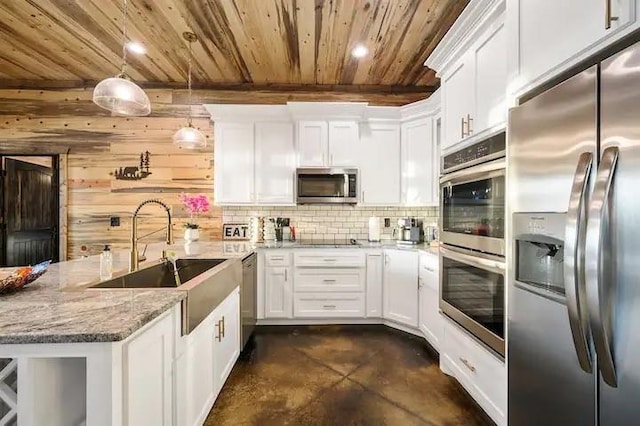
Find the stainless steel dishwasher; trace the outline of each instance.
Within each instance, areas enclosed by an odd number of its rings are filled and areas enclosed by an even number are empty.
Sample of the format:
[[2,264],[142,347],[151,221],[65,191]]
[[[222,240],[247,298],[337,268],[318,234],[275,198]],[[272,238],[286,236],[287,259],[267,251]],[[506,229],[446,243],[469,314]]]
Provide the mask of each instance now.
[[243,259],[243,274],[242,285],[240,290],[241,330],[241,350],[244,348],[255,328],[256,323],[257,309],[257,255],[253,253]]

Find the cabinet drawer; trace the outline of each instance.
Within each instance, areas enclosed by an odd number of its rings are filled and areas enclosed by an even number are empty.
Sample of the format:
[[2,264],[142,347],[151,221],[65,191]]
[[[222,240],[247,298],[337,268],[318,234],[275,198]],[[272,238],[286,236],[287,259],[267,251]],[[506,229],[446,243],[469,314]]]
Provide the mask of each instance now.
[[340,250],[340,251],[314,251],[298,253],[294,254],[295,267],[365,267],[365,254],[361,251]]
[[265,262],[267,266],[277,267],[282,266],[289,266],[291,262],[291,253],[287,252],[286,253],[280,252],[276,252],[272,253],[268,252],[265,255]]
[[358,268],[339,268],[333,269],[317,268],[296,268],[295,273],[294,285],[295,291],[312,292],[363,292],[365,289],[365,270]]
[[365,300],[364,293],[297,293],[294,298],[294,316],[297,318],[326,318],[365,317]]
[[463,330],[447,319],[445,325],[445,355],[454,368],[456,377],[463,384],[476,400],[494,419],[503,417],[506,410],[506,371],[505,364],[476,341]]

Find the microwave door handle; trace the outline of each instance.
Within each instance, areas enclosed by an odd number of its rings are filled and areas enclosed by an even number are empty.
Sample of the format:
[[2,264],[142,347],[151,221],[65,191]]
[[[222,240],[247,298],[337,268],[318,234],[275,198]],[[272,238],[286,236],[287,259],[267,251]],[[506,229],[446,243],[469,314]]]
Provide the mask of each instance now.
[[612,387],[617,387],[617,377],[612,350],[612,329],[611,294],[613,271],[606,271],[605,268],[610,268],[615,262],[602,257],[610,255],[609,250],[603,250],[604,241],[610,238],[609,221],[611,203],[613,179],[615,173],[619,152],[618,147],[608,147],[602,154],[600,166],[597,173],[593,194],[588,213],[588,220],[585,247],[585,268],[587,299],[589,310],[589,318],[600,371],[605,382]]
[[343,197],[347,198],[348,196],[349,198],[349,176],[346,172],[343,176],[344,177],[343,188]]
[[577,357],[581,368],[590,374],[593,370],[588,340],[588,316],[585,304],[586,294],[584,276],[584,260],[583,245],[585,233],[586,217],[586,192],[588,188],[588,182],[593,162],[593,153],[585,152],[580,155],[575,172],[567,211],[565,233],[564,283],[565,287],[566,302],[570,328]]

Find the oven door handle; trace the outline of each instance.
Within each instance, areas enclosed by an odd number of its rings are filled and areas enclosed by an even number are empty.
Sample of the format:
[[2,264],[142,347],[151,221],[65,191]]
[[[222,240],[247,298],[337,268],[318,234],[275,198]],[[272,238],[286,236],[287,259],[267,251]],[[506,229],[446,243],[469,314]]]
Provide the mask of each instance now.
[[441,247],[440,248],[440,252],[441,256],[462,263],[495,273],[504,274],[505,270],[505,263],[499,261],[468,254]]
[[506,164],[504,160],[499,160],[461,170],[444,175],[440,180],[440,185],[445,185],[449,183],[454,184],[459,184],[476,181],[482,179],[487,179],[495,177],[506,176]]

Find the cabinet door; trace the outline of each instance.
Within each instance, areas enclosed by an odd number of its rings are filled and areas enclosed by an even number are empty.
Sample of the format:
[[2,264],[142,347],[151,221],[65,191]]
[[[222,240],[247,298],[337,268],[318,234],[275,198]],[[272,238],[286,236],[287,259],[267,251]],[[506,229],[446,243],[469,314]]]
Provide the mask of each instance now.
[[402,124],[401,140],[402,146],[402,204],[409,206],[421,206],[434,205],[433,183],[439,173],[433,168],[434,158],[432,119],[426,119]]
[[215,391],[216,397],[229,375],[240,353],[240,317],[239,294],[237,289],[216,309],[220,311],[215,315],[214,322],[215,327],[213,351],[214,381]]
[[384,318],[416,328],[418,327],[418,253],[412,251],[396,250],[387,250],[384,254],[385,256],[384,275]]
[[400,124],[382,124],[374,123],[364,125],[361,129],[360,158],[361,184],[361,204],[372,205],[396,205],[400,203]]
[[610,37],[630,22],[633,0],[610,0],[612,16],[619,18],[611,23],[611,27],[606,30],[605,11],[607,0],[570,0],[556,1],[518,0],[519,48],[519,79],[524,83],[532,81],[605,37]]
[[419,300],[420,306],[419,311],[420,329],[425,337],[436,350],[440,350],[440,345],[443,332],[443,324],[441,315],[439,311],[439,289],[438,260],[437,256],[421,255],[419,263]]
[[473,93],[473,57],[470,55],[465,55],[462,60],[452,72],[444,77],[442,82],[443,98],[443,111],[445,131],[442,147],[447,148],[454,145],[462,140],[466,137],[467,125],[462,123],[467,120],[467,115],[474,115],[472,110],[474,105]]
[[173,407],[173,385],[172,372],[174,336],[174,328],[173,317],[169,315],[152,327],[144,331],[124,346],[123,351],[125,389],[123,393],[126,397],[123,403],[124,414],[126,418],[126,424],[132,425],[167,426],[172,425]]
[[291,318],[293,311],[293,288],[291,278],[291,267],[267,267],[265,271],[265,318]]
[[182,401],[186,407],[187,425],[191,425],[195,424],[207,417],[210,402],[215,391],[213,354],[214,344],[212,337],[214,334],[214,319],[211,315],[197,327],[189,336],[190,345],[186,350],[186,362],[184,367],[186,371],[186,394]]
[[472,133],[479,133],[484,130],[502,123],[506,122],[507,59],[506,36],[505,26],[502,22],[495,28],[491,28],[486,36],[473,48],[475,68],[474,82],[475,94],[475,113],[472,117],[471,127]]
[[263,204],[294,204],[295,156],[294,131],[292,123],[276,123],[256,123],[255,128],[256,139],[255,144],[256,202]]
[[359,145],[359,127],[356,122],[342,121],[328,122],[329,158],[329,165],[339,167],[357,167],[358,163],[357,159],[358,155],[357,149]]
[[214,188],[216,204],[247,204],[253,202],[254,198],[254,123],[215,123],[214,128],[215,137],[214,162],[215,183]]
[[383,299],[383,278],[382,274],[383,268],[382,253],[367,254],[366,261],[366,316],[371,317],[378,318],[382,317]]
[[328,125],[326,121],[299,121],[297,128],[297,138],[298,166],[303,167],[324,166],[328,164],[327,156],[328,146]]

